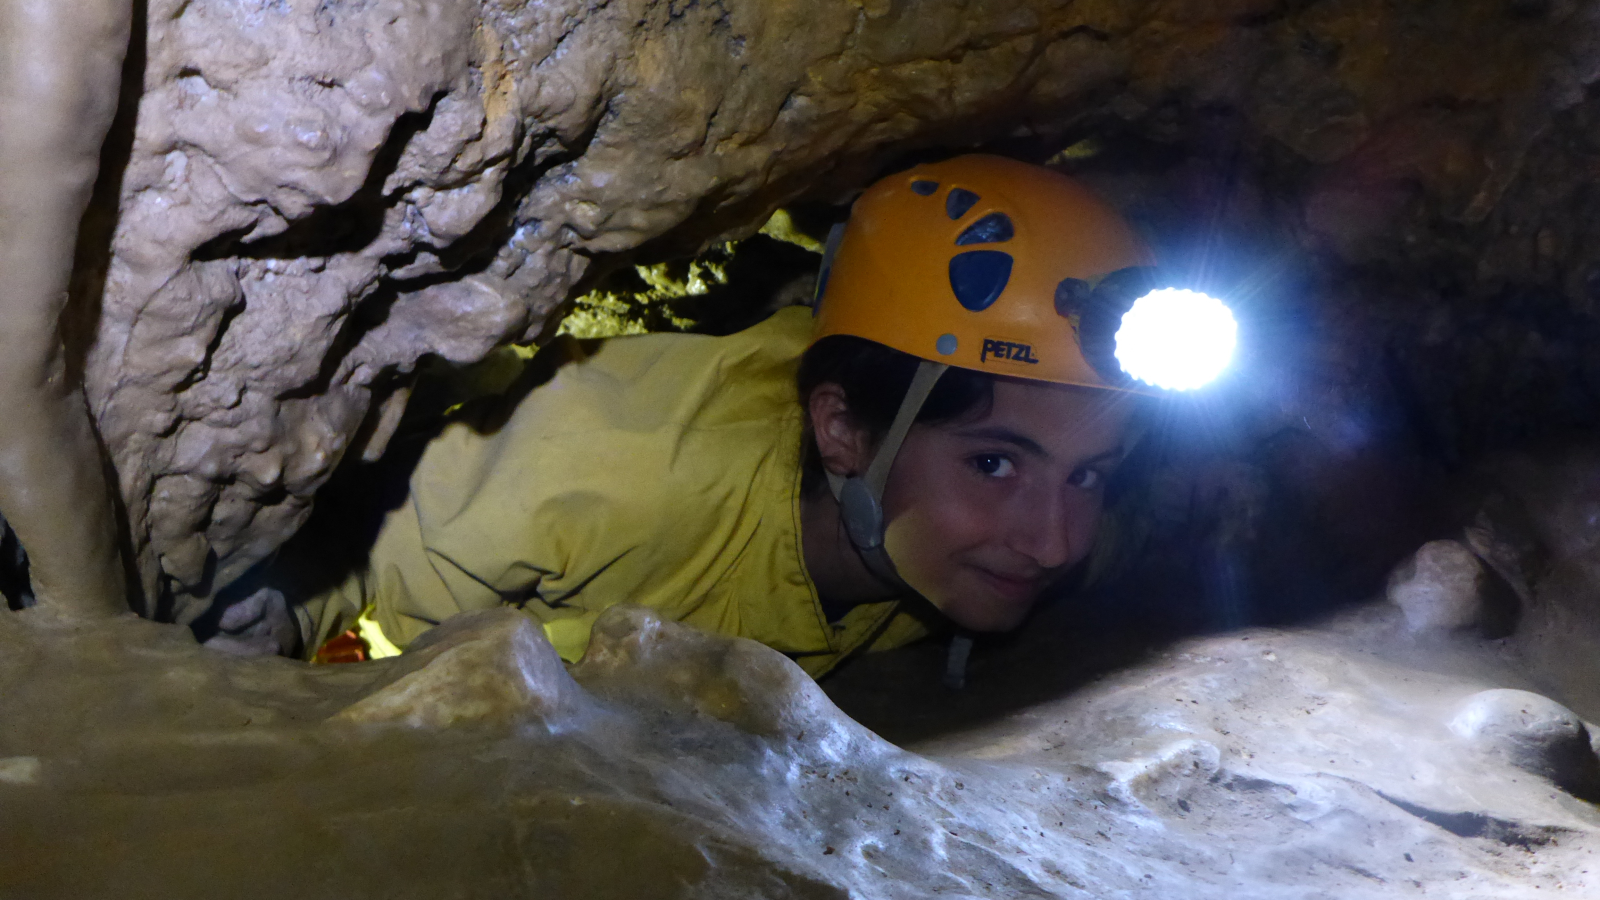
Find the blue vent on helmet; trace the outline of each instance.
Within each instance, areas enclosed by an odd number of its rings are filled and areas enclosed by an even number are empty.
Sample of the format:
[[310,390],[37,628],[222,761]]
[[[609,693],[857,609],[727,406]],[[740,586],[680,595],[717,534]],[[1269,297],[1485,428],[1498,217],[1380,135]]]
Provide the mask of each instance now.
[[1014,236],[1014,229],[1012,221],[1007,214],[996,212],[984,216],[963,231],[956,241],[957,245],[1000,243],[1011,240]]
[[946,201],[946,210],[948,217],[952,220],[958,220],[970,210],[980,199],[979,195],[964,189],[956,188],[951,190]]
[[939,186],[938,182],[923,179],[913,180],[910,186],[911,190],[915,193],[922,196],[930,196],[938,190]]
[[1013,264],[1012,256],[1002,251],[986,250],[964,252],[952,258],[949,265],[949,274],[952,290],[963,307],[971,311],[980,312],[991,306],[999,297],[1007,285]]

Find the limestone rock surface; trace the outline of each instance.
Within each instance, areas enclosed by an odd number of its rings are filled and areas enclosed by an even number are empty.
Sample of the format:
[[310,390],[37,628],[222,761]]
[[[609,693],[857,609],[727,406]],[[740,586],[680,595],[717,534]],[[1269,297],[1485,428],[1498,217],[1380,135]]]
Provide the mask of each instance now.
[[1600,763],[1587,725],[1571,710],[1547,697],[1528,691],[1497,689],[1482,692],[1468,699],[1450,723],[1451,730],[1464,739],[1478,744],[1487,751],[1504,757],[1519,767],[1547,778],[1575,794],[1595,799],[1600,788]]
[[442,728],[460,724],[525,721],[561,722],[576,716],[579,692],[555,651],[532,620],[509,609],[460,614],[420,638],[394,669],[391,682],[338,713],[333,721],[352,723],[396,723],[416,727]]
[[1441,540],[1427,543],[1392,574],[1387,590],[1388,600],[1402,610],[1410,627],[1415,631],[1464,629],[1479,625],[1484,618],[1485,594],[1489,588],[1488,574],[1476,554],[1457,541]]
[[[100,896],[445,896],[917,898],[931,896],[1195,898],[1590,897],[1600,888],[1600,813],[1509,759],[1478,752],[1451,728],[1453,714],[1476,703],[1481,683],[1525,683],[1478,642],[1417,653],[1394,611],[1379,606],[1311,631],[1260,630],[1186,641],[1073,694],[902,750],[846,716],[790,660],[757,644],[699,633],[623,607],[601,619],[592,653],[568,674],[519,613],[507,610],[461,618],[410,657],[322,668],[275,658],[243,660],[197,648],[178,628],[131,619],[74,627],[23,612],[0,619],[0,825],[12,850],[0,866],[0,895],[36,898]],[[973,701],[994,707],[1007,685],[979,676]],[[497,675],[505,686],[462,677],[467,654],[472,672]],[[900,684],[900,704],[921,702]]]

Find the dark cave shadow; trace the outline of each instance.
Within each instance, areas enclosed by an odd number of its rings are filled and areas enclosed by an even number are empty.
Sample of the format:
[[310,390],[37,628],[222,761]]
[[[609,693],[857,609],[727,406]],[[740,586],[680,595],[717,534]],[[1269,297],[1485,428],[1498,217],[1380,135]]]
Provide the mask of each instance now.
[[120,200],[127,167],[131,160],[148,56],[147,0],[133,0],[130,40],[122,70],[118,106],[101,150],[98,174],[76,238],[68,302],[62,324],[69,376],[81,384],[87,357],[101,317],[115,231],[120,219]]
[[1297,597],[1267,607],[1258,596],[1238,596],[1242,581],[1248,578],[1241,562],[1175,578],[1158,557],[1147,561],[1148,570],[1093,590],[1047,598],[1024,625],[1010,634],[979,637],[969,662],[966,687],[955,691],[943,684],[948,636],[850,661],[821,684],[842,711],[892,743],[907,746],[979,728],[1080,691],[1107,676],[1143,664],[1184,640],[1264,627],[1301,627],[1313,625],[1372,598],[1370,593],[1342,597]]
[[8,610],[20,610],[33,605],[33,597],[26,554],[16,536],[4,520],[0,518],[0,599]]
[[851,660],[822,682],[825,691],[846,714],[895,744],[911,745],[989,725],[1020,712],[1068,696],[1113,673],[1138,666],[1184,640],[1260,628],[1311,627],[1371,600],[1379,591],[1391,564],[1421,540],[1409,532],[1372,559],[1363,559],[1309,524],[1308,512],[1291,502],[1279,506],[1253,542],[1218,542],[1214,522],[1201,519],[1152,537],[1116,578],[1076,592],[1070,584],[1044,598],[1023,625],[1008,634],[978,636],[968,667],[965,689],[952,690],[943,684],[948,634],[917,645]]

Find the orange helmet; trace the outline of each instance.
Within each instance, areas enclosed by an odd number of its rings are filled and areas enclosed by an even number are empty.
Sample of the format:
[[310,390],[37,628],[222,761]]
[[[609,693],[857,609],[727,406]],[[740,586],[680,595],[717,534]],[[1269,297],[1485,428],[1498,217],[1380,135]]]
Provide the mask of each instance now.
[[[865,338],[921,359],[899,410],[863,473],[827,473],[847,534],[869,569],[887,584],[903,585],[885,548],[884,489],[895,457],[935,383],[949,366],[1061,384],[1144,391],[1157,387],[1186,390],[1208,382],[1225,366],[1233,348],[1234,320],[1223,303],[1203,294],[1162,284],[1155,276],[1151,254],[1120,216],[1073,180],[1046,169],[995,156],[971,155],[913,168],[877,182],[858,199],[844,228],[833,235],[818,283],[816,340],[837,334]],[[1123,369],[1129,359],[1141,385]]]
[[[816,340],[832,335],[855,335],[929,361],[996,374],[1073,385],[1126,389],[1130,383],[1113,356],[1112,333],[1127,304],[1095,302],[1103,282],[1139,281],[1153,263],[1153,255],[1117,213],[1073,179],[1044,168],[997,156],[970,155],[913,168],[877,182],[858,199],[819,281]],[[1132,284],[1118,293],[1131,301]]]

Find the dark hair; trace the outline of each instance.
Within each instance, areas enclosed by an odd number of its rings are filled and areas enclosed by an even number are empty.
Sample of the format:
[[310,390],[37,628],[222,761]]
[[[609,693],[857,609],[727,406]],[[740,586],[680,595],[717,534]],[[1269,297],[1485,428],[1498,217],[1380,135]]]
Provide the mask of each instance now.
[[[911,355],[863,338],[847,335],[835,335],[821,339],[803,354],[796,379],[801,407],[808,410],[811,393],[821,384],[837,383],[843,391],[850,415],[857,426],[865,429],[875,444],[887,433],[916,372],[920,359]],[[951,368],[938,380],[914,421],[926,424],[983,416],[993,405],[994,376],[961,368]],[[822,488],[826,478],[808,416],[803,447],[803,493],[810,494]]]

